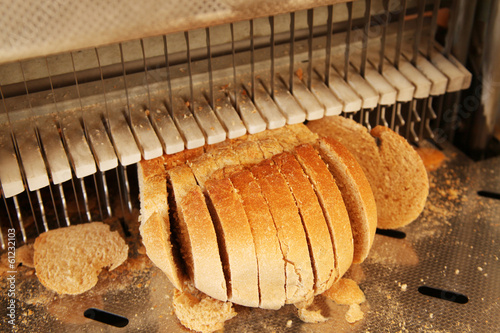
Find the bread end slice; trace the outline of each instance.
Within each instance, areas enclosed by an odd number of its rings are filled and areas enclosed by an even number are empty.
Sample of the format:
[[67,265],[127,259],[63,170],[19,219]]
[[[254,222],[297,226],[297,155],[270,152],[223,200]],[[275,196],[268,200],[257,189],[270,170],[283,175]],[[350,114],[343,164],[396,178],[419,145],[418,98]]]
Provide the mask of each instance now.
[[377,225],[377,209],[374,197],[369,183],[361,167],[352,154],[341,144],[337,141],[328,137],[319,139],[318,150],[321,156],[328,166],[338,185],[345,203],[350,218],[354,241],[354,254],[353,263],[361,263],[366,258],[373,243]]
[[34,264],[37,276],[41,283],[46,287],[60,294],[80,294],[90,289],[96,285],[100,271],[107,266],[110,271],[121,265],[128,258],[128,247],[117,231],[111,232],[109,225],[99,222],[92,222],[51,230],[38,236],[34,244]]
[[170,225],[168,217],[164,218],[155,212],[150,217],[147,221],[143,222],[139,228],[143,243],[146,249],[146,253],[153,263],[165,273],[175,288],[182,290],[184,287],[184,283],[187,278],[184,274],[180,264],[180,259],[173,249],[172,238],[173,237],[170,231]]

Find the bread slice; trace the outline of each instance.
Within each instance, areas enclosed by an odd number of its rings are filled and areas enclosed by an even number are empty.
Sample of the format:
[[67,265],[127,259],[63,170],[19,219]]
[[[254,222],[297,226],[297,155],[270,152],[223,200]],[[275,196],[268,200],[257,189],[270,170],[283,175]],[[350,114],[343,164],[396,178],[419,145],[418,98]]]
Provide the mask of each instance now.
[[269,207],[276,229],[282,253],[286,263],[286,303],[294,303],[306,301],[312,298],[314,293],[313,287],[314,283],[314,276],[305,233],[300,216],[292,195],[285,180],[275,165],[270,160],[266,160],[250,168],[254,176]]
[[278,309],[283,306],[286,298],[285,287],[285,262],[281,251],[276,229],[270,212],[266,202],[262,195],[261,190],[251,172],[247,170],[242,171],[233,175],[230,179],[242,202],[253,236],[257,258],[259,278],[260,302],[259,307],[266,309]]
[[342,196],[334,179],[327,166],[320,157],[317,152],[310,144],[304,144],[295,148],[294,152],[296,157],[312,184],[326,220],[328,224],[329,232],[334,249],[336,274],[335,281],[341,278],[351,265],[353,260],[354,246],[350,220]]
[[149,160],[141,160],[137,165],[138,179],[140,198],[140,215],[139,219],[143,222],[147,221],[154,212],[158,212],[163,217],[168,217],[167,185],[166,180],[166,173],[163,155],[157,158]]
[[299,142],[299,143],[303,144],[308,143],[312,144],[316,142],[319,137],[316,133],[312,132],[307,126],[302,123],[297,123],[299,124],[289,125],[288,128],[296,137]]
[[264,158],[263,153],[259,147],[258,143],[252,140],[251,140],[249,136],[244,136],[233,141],[233,148],[239,161],[239,164],[243,165],[256,164],[261,162]]
[[383,229],[396,228],[406,225],[416,219],[423,209],[428,195],[429,187],[428,179],[424,164],[416,152],[404,138],[386,127],[378,126],[369,131],[363,126],[350,119],[336,116],[331,116],[320,120],[309,122],[307,126],[313,131],[324,136],[332,136],[349,149],[361,166],[370,184],[376,200],[378,216],[378,227]]
[[274,162],[278,167],[280,172],[284,177],[292,193],[300,213],[308,242],[315,278],[315,294],[321,294],[332,285],[337,274],[335,271],[335,262],[331,237],[324,215],[312,186],[295,157],[290,153],[282,153],[272,158]]
[[184,288],[184,284],[187,280],[180,263],[180,259],[174,248],[169,222],[168,215],[164,218],[159,213],[155,212],[148,218],[148,220],[143,222],[139,228],[143,243],[146,249],[146,253],[153,263],[165,273],[176,289],[181,290]]
[[324,137],[319,140],[318,150],[322,158],[326,163],[337,183],[341,193],[350,218],[354,241],[354,254],[353,263],[362,263],[367,256],[372,245],[376,230],[377,224],[377,210],[374,197],[369,183],[361,167],[346,147],[333,139],[328,137]]
[[121,265],[128,258],[128,247],[117,231],[110,231],[109,225],[99,222],[92,222],[51,230],[41,234],[36,239],[34,245],[34,265],[38,279],[47,288],[61,294],[79,294],[89,290],[97,284],[99,274],[103,268],[108,267],[110,271]]
[[205,198],[190,168],[186,164],[167,170],[168,180],[171,186],[175,204],[175,219],[171,221],[174,225],[181,253],[185,262],[189,278],[197,289],[214,298],[223,301],[227,301],[227,288],[222,266],[216,234],[206,203]]
[[218,237],[220,240],[223,265],[226,275],[230,281],[228,293],[230,302],[251,307],[259,307],[259,299],[258,274],[256,251],[253,238],[249,223],[243,206],[229,178],[220,180],[209,180],[206,184],[207,193],[209,198],[209,207]]

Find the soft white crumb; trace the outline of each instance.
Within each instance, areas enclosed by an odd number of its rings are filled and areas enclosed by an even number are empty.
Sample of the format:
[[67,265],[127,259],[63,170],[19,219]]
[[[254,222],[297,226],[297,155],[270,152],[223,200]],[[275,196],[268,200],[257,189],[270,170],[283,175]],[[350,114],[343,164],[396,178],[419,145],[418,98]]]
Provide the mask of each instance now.
[[292,320],[288,320],[286,324],[287,329],[288,328],[292,327]]

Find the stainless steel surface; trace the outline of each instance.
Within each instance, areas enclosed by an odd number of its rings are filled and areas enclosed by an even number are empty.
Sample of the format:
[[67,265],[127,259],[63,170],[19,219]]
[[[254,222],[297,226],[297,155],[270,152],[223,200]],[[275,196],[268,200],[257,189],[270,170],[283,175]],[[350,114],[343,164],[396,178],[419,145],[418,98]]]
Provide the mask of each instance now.
[[[407,236],[403,239],[377,235],[371,252],[365,263],[352,267],[348,275],[358,282],[367,299],[361,306],[365,318],[354,324],[348,324],[344,317],[348,307],[337,305],[321,296],[317,297],[314,304],[330,320],[320,324],[306,324],[298,319],[295,307],[290,305],[276,311],[235,307],[239,315],[225,324],[224,332],[468,332],[494,332],[500,330],[499,312],[500,308],[500,226],[498,222],[500,211],[500,201],[480,196],[476,193],[481,190],[498,192],[500,185],[500,158],[474,163],[450,145],[445,145],[446,160],[440,168],[430,173],[430,194],[423,213],[416,221],[400,230]],[[41,286],[30,268],[22,266],[17,268],[18,332],[28,331],[35,326],[38,331],[65,332],[71,331],[94,332],[186,332],[172,313],[172,287],[162,272],[152,266],[143,253],[137,232],[137,222],[127,224],[130,235],[127,239],[131,247],[131,256],[123,267],[114,272],[101,274],[100,281],[92,290],[79,296],[58,296]],[[124,328],[115,328],[83,317],[83,312],[90,307],[101,309],[126,317],[130,323]],[[465,304],[454,303],[452,294],[438,293],[445,299],[426,296],[417,291],[422,286],[432,287],[465,295],[469,301]],[[107,219],[115,229],[123,230],[118,218]],[[0,327],[7,327],[6,316],[1,316]],[[5,306],[6,293],[2,290],[0,303]],[[137,210],[132,214],[137,218]]]

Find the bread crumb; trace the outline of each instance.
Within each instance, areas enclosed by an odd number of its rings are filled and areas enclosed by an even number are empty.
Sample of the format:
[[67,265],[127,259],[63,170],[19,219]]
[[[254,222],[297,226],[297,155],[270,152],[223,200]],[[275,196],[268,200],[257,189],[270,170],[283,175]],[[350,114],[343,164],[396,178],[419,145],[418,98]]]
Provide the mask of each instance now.
[[291,328],[292,326],[292,322],[293,324],[292,320],[288,320],[286,324],[287,329],[288,328]]
[[323,293],[323,295],[329,298],[338,304],[348,305],[355,304],[362,304],[365,300],[365,296],[363,292],[355,281],[347,278],[343,278],[336,283],[328,290]]
[[359,305],[360,304],[351,304],[345,316],[347,322],[351,323],[351,324],[363,319],[364,315],[364,314]]
[[478,271],[483,271],[483,268],[481,267],[477,267]]
[[299,308],[298,311],[298,315],[301,320],[306,323],[318,323],[327,321],[329,319],[320,314],[321,310],[309,310],[305,308]]
[[459,270],[457,268],[455,271],[456,276],[457,275],[459,274]]
[[407,284],[402,284],[401,286],[401,290],[404,291],[408,290],[407,289]]

